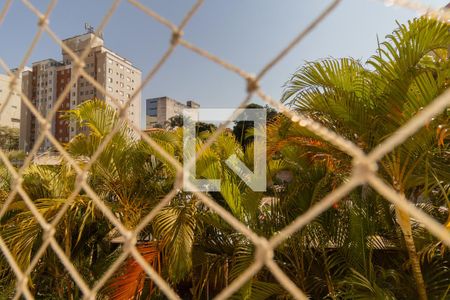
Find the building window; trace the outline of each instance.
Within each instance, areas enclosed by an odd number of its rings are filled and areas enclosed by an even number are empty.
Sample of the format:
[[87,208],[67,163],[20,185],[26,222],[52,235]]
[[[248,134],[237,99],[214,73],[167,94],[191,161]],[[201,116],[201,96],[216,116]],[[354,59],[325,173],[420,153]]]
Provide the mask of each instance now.
[[111,64],[114,62],[110,59],[108,59],[108,63]]
[[113,72],[113,71],[110,67],[108,70],[108,73],[112,74]]
[[110,77],[108,77],[108,82],[111,83],[113,82],[113,79]]
[[108,91],[110,92],[114,92],[113,91],[112,87],[108,87]]
[[121,81],[120,86],[122,89],[124,86],[124,85]]

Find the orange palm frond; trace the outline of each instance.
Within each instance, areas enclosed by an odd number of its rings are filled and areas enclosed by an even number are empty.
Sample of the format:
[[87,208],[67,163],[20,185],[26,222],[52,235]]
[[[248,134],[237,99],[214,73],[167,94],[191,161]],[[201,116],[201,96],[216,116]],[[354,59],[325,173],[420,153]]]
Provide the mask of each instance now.
[[[142,267],[138,264],[134,258],[130,257],[125,262],[123,266],[121,275],[114,278],[107,288],[108,290],[108,294],[112,299],[119,300],[125,300],[136,299],[136,297],[142,295],[145,286],[146,278],[146,274]],[[161,253],[159,243],[156,241],[152,241],[141,244],[137,246],[137,249],[146,261],[159,273],[161,273],[161,268],[160,259]],[[150,287],[149,296],[154,292],[153,282],[150,281],[149,287]]]
[[445,140],[449,137],[450,137],[450,131],[448,127],[444,125],[439,125],[437,128],[436,132],[439,146],[443,146],[445,144]]

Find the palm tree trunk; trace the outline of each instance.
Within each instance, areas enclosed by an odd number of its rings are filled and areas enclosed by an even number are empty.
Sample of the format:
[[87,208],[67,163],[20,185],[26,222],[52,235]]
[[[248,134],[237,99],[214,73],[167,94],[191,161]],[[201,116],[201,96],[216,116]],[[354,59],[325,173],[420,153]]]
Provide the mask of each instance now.
[[224,270],[225,286],[227,287],[229,283],[228,281],[229,277],[228,279],[229,273],[229,268],[228,259],[225,260]]
[[66,282],[67,288],[67,299],[70,300],[74,300],[74,294],[72,288],[73,288],[71,278],[68,274],[67,279],[67,284]]
[[420,300],[427,300],[427,295],[426,288],[421,270],[420,264],[418,256],[414,242],[409,214],[406,212],[396,207],[396,211],[397,221],[403,233],[405,242],[408,252],[411,263],[411,267],[414,278],[417,286],[417,290]]
[[322,257],[324,262],[326,283],[328,288],[329,294],[332,300],[333,299],[337,299],[336,294],[333,283],[332,279],[332,275],[331,275],[329,266],[326,259],[326,255],[324,250],[321,250]]

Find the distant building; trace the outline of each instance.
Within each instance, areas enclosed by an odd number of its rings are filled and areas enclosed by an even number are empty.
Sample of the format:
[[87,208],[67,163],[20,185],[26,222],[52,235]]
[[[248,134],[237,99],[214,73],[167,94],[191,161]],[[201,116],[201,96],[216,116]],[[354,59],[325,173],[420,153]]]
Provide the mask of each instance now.
[[184,108],[198,108],[201,106],[199,104],[193,101],[188,101],[184,104],[173,99],[168,97],[160,97],[154,98],[146,99],[146,128],[152,128],[158,125],[164,126],[167,121],[172,117],[182,114]]
[[[4,126],[16,128],[20,128],[20,121],[21,101],[20,94],[10,90],[10,76],[0,74],[0,111],[2,111],[0,114],[0,126]],[[21,80],[16,81],[18,86],[19,91],[21,88]],[[9,101],[6,103],[7,97],[11,93]]]
[[[127,60],[103,46],[104,40],[91,32],[63,40],[64,44],[76,54],[80,56],[85,49],[90,46],[89,53],[85,60],[84,70],[88,73],[107,91],[122,103],[128,100],[138,88],[141,82],[141,72]],[[62,48],[62,61],[51,59],[34,62],[30,71],[23,72],[22,89],[40,113],[44,116],[52,109],[56,101],[71,80],[76,68],[73,58]],[[76,124],[61,119],[61,115],[67,110],[72,109],[86,100],[96,98],[105,100],[108,104],[115,106],[110,97],[105,96],[89,82],[81,76],[70,86],[70,92],[65,98],[52,121],[51,131],[58,141],[64,143],[68,141],[80,132],[81,128],[77,128]],[[31,149],[40,133],[39,125],[35,116],[22,104],[20,149],[27,151]],[[141,97],[140,93],[129,105],[128,120],[140,128]],[[39,151],[47,151],[53,146],[46,138]]]

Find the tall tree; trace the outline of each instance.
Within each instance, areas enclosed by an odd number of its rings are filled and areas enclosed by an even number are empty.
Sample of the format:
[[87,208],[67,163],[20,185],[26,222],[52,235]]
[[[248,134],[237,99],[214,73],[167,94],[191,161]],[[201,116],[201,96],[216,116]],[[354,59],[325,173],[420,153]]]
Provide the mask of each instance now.
[[[234,135],[241,145],[245,148],[245,146],[253,141],[253,136],[252,129],[254,128],[254,124],[253,120],[247,120],[248,117],[245,112],[241,115],[244,120],[234,121],[234,125],[232,131]],[[276,110],[266,105],[264,107],[254,103],[252,103],[248,105],[247,104],[246,109],[265,109],[266,113],[266,122],[271,122],[278,114]]]

